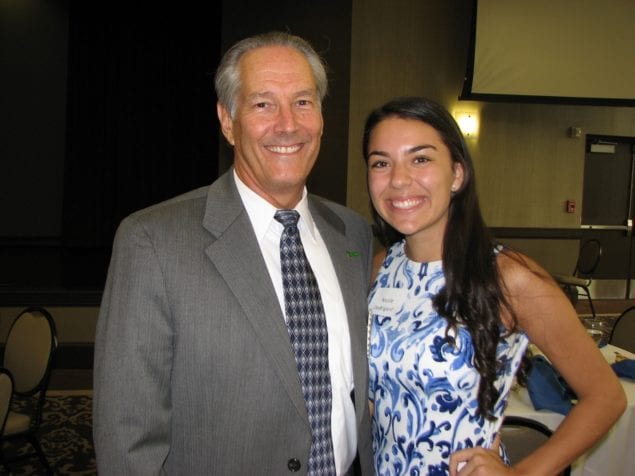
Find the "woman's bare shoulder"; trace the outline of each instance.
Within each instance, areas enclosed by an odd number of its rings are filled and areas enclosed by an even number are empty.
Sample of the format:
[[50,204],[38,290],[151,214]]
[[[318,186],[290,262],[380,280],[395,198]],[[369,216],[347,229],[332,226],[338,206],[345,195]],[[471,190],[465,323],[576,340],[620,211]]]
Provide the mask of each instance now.
[[386,256],[387,252],[386,248],[382,248],[374,255],[373,260],[372,266],[371,283],[374,281],[383,262]]
[[538,262],[526,255],[517,251],[505,248],[498,254],[497,261],[500,276],[507,288],[511,290],[522,290],[527,288],[527,286],[546,286],[550,287],[557,286],[550,273],[545,270]]

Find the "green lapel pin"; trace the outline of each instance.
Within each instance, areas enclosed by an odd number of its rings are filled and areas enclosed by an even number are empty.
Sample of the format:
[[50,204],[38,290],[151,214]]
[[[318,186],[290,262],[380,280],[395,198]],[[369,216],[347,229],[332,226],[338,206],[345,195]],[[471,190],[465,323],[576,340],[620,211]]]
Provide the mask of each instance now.
[[356,251],[350,251],[350,250],[346,252],[349,258],[356,258],[360,256],[360,253]]

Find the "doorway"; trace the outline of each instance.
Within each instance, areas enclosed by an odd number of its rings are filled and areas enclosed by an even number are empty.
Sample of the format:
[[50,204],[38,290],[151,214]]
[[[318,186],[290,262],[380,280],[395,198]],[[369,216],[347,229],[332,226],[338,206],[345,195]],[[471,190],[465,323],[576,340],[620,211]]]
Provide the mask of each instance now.
[[635,275],[635,251],[633,245],[633,222],[635,211],[634,195],[635,191],[635,137],[623,137],[588,135],[586,139],[581,223],[582,233],[581,243],[590,238],[597,238],[602,244],[602,258],[593,279],[592,293],[595,298],[616,298],[621,299],[632,298],[635,292],[632,280]]

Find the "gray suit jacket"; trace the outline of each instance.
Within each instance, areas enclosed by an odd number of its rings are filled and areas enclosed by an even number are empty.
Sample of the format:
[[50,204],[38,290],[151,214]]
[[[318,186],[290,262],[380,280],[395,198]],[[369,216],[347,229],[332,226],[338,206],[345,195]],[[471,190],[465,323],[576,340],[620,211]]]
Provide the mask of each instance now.
[[[211,185],[135,213],[122,222],[117,233],[96,331],[94,387],[94,437],[99,474],[250,474],[277,475],[289,473],[289,462],[296,458],[302,465],[298,474],[305,474],[311,436],[297,369],[281,310],[252,228],[230,172]],[[364,474],[372,474],[370,427],[367,402],[367,372],[366,349],[367,289],[372,258],[370,229],[366,221],[345,207],[310,196],[309,205],[314,219],[326,243],[342,289],[349,322],[353,361],[359,456]]]

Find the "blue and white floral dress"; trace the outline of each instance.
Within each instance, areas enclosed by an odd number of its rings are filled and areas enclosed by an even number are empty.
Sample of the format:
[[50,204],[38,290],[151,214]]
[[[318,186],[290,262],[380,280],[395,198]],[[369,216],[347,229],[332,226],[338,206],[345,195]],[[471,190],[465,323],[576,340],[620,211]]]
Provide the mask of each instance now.
[[502,339],[498,346],[497,354],[502,366],[495,384],[501,395],[494,408],[495,421],[486,420],[477,414],[478,403],[477,398],[480,376],[474,367],[472,339],[466,328],[459,326],[456,333],[450,333],[455,339],[455,347],[448,343],[445,336],[447,321],[434,310],[431,300],[445,284],[441,261],[418,263],[407,259],[402,240],[390,248],[369,295],[369,360],[370,368],[369,395],[375,406],[372,429],[375,470],[378,475],[448,475],[450,454],[460,449],[479,446],[490,447],[497,434],[512,384],[528,342],[525,333],[514,333]]

